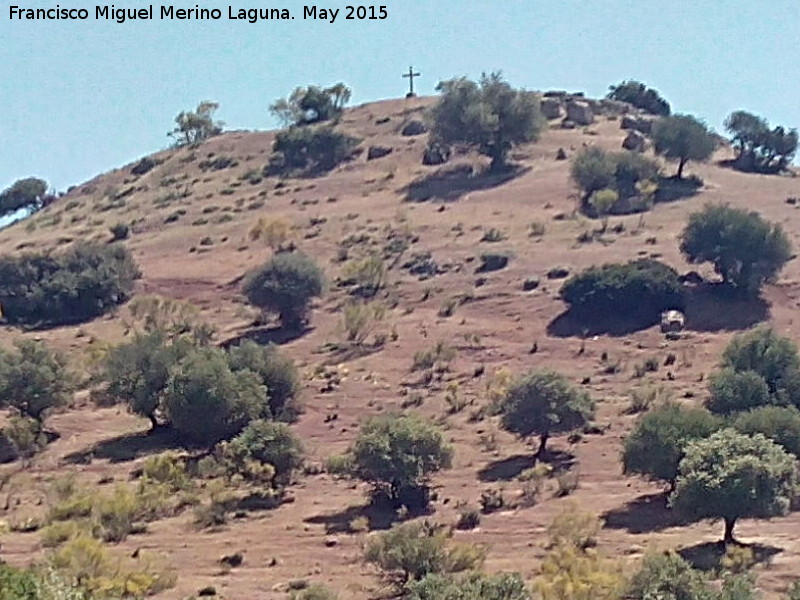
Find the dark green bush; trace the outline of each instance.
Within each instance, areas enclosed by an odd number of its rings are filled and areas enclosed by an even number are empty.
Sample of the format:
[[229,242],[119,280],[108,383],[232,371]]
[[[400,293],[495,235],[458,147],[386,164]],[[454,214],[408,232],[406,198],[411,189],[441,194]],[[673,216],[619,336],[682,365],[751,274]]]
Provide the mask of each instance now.
[[130,225],[123,223],[118,223],[113,226],[110,229],[114,241],[119,241],[124,240],[128,238],[130,233]]
[[518,573],[507,573],[495,575],[487,575],[482,573],[474,572],[464,577],[457,577],[450,575],[430,574],[421,579],[410,584],[407,599],[412,600],[529,600],[533,597],[530,591],[526,589],[523,579]]
[[[596,215],[596,211],[589,200],[594,193],[606,189],[615,191],[618,196],[617,202],[606,211],[607,214],[622,214],[642,211],[648,208],[656,189],[660,168],[656,161],[639,153],[630,151],[610,152],[595,146],[590,146],[578,152],[571,166],[571,177],[575,184],[583,191],[582,208],[587,214]],[[652,188],[648,192],[646,182]]]
[[25,253],[18,256],[0,256],[0,305],[4,317],[9,323],[28,325],[58,325],[85,321],[108,312],[115,306],[128,300],[132,293],[134,282],[141,274],[130,253],[124,246],[117,244],[111,245],[83,242],[74,245],[62,253]]
[[273,144],[273,155],[267,168],[266,175],[278,175],[294,173],[314,174],[329,171],[352,157],[359,143],[358,139],[337,131],[332,126],[310,127],[295,126],[278,133]]
[[258,375],[267,390],[270,412],[276,418],[287,421],[294,420],[300,408],[295,401],[300,388],[299,374],[294,362],[274,345],[262,346],[250,341],[245,342],[228,350],[228,358],[231,369],[235,372],[246,369]]
[[728,414],[748,410],[769,404],[771,400],[769,389],[764,379],[757,373],[753,371],[736,371],[732,369],[724,369],[712,374],[709,378],[709,386],[710,396],[706,404],[709,410],[718,414]]
[[668,102],[653,88],[649,88],[644,84],[635,80],[625,80],[618,84],[610,86],[607,97],[611,99],[626,102],[636,107],[655,115],[664,116],[670,115],[671,110]]
[[243,289],[249,302],[265,311],[277,312],[284,326],[291,329],[300,328],[305,323],[308,313],[311,299],[321,295],[324,287],[324,277],[322,272],[312,260],[302,253],[294,252],[276,254],[263,265],[248,273],[245,279]]
[[683,293],[678,273],[670,267],[660,262],[649,259],[641,259],[624,264],[608,264],[598,267],[592,267],[568,279],[561,288],[560,293],[562,300],[578,313],[588,316],[612,316],[641,319],[653,322],[658,319],[661,312],[668,309],[682,309],[684,305]]
[[776,394],[788,385],[800,368],[800,355],[796,344],[792,339],[778,335],[772,328],[762,326],[745,333],[734,336],[724,351],[722,359],[722,367],[731,369],[737,372],[753,371],[763,378],[767,385],[771,394]]
[[242,432],[225,445],[225,455],[233,459],[240,464],[250,461],[271,465],[274,470],[274,477],[276,482],[283,485],[290,483],[293,474],[303,463],[304,450],[300,441],[286,424],[263,420],[256,420],[247,425]]
[[793,407],[763,406],[738,415],[733,423],[736,430],[749,435],[760,433],[780,445],[787,451],[800,458],[800,411]]
[[12,186],[0,193],[0,216],[8,215],[22,209],[27,209],[31,211],[36,211],[42,208],[45,204],[48,198],[47,193],[47,184],[44,180],[33,177],[17,180]]

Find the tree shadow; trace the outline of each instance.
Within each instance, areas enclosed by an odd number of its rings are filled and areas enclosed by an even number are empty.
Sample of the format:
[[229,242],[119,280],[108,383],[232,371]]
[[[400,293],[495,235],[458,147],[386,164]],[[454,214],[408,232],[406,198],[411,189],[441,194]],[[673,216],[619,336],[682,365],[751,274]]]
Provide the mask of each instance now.
[[660,177],[658,183],[658,188],[655,194],[654,199],[655,203],[667,203],[692,197],[698,194],[704,184],[700,178],[693,176],[679,179],[676,175],[672,177]]
[[687,520],[679,518],[675,512],[667,506],[668,494],[663,492],[661,493],[644,495],[626,503],[621,507],[609,510],[602,515],[606,527],[613,529],[622,529],[632,534],[653,533],[672,527],[681,526],[688,524]]
[[607,335],[618,337],[629,335],[638,331],[646,329],[658,323],[658,318],[624,317],[619,317],[612,315],[594,315],[590,317],[569,308],[550,322],[547,327],[547,334],[559,338],[572,337],[585,337],[599,335]]
[[710,332],[731,331],[748,329],[761,322],[768,320],[770,313],[770,306],[761,296],[755,297],[745,297],[732,293],[728,286],[718,282],[706,282],[695,286],[686,286],[686,329],[701,332]]
[[300,338],[313,330],[313,327],[307,327],[300,329],[288,329],[281,326],[272,325],[251,329],[239,335],[227,339],[221,342],[220,346],[225,349],[239,345],[246,341],[253,341],[260,345],[267,345],[271,344],[280,345],[285,344]]
[[445,168],[419,178],[408,185],[406,191],[405,201],[420,202],[436,199],[447,201],[453,201],[470,192],[491,189],[502,185],[529,172],[531,168],[518,165],[509,166],[508,170],[498,173],[475,171],[471,165],[458,165]]
[[325,527],[326,534],[348,533],[352,532],[350,524],[356,518],[367,518],[369,530],[387,530],[400,520],[396,510],[386,503],[370,503],[365,505],[351,506],[343,510],[329,514],[317,515],[304,519],[304,523],[320,524]]
[[88,464],[93,459],[108,459],[111,463],[128,462],[140,457],[158,453],[164,451],[184,448],[188,445],[174,429],[167,427],[161,427],[146,431],[123,435],[99,442],[90,448],[86,450],[69,454],[63,458],[68,464]]
[[[723,541],[716,542],[705,542],[678,550],[678,554],[695,569],[703,571],[718,571],[721,567],[720,561],[726,555],[726,546]],[[750,549],[753,554],[753,558],[756,564],[770,563],[775,556],[784,550],[778,547],[754,543],[755,544],[736,543],[737,546]]]
[[[490,463],[478,472],[478,479],[482,482],[487,483],[501,481],[510,481],[516,478],[524,471],[534,467],[537,463],[536,457],[532,454],[516,455]],[[569,470],[575,463],[576,459],[574,454],[563,451],[548,451],[539,460],[551,466],[554,474]]]

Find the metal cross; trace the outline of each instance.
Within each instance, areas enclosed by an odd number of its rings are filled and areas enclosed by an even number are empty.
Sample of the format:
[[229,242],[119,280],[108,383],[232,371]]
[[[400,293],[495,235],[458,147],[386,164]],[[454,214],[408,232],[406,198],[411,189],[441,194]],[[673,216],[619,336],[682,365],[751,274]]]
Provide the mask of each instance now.
[[413,67],[409,67],[409,70],[407,74],[402,75],[403,78],[408,78],[409,80],[410,90],[406,97],[410,98],[415,96],[414,87],[414,78],[420,76],[420,72],[414,72]]

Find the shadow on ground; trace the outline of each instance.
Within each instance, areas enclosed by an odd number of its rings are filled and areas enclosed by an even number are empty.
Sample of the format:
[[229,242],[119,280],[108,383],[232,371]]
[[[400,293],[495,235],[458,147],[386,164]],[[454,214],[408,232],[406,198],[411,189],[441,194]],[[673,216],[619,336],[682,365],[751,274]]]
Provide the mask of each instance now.
[[357,518],[366,518],[370,530],[386,530],[391,528],[393,524],[400,520],[395,509],[385,504],[367,504],[359,506],[351,506],[341,511],[329,514],[317,515],[304,519],[304,523],[323,525],[327,534],[334,534],[351,532],[351,522]]
[[629,335],[637,331],[644,330],[658,323],[658,319],[646,319],[618,318],[611,316],[596,316],[590,319],[569,309],[550,321],[547,327],[548,335],[561,338],[570,337],[588,337],[598,335],[608,335],[618,337]]
[[[679,550],[678,554],[694,568],[703,571],[716,571],[720,569],[720,562],[726,553],[725,543],[721,542],[705,542]],[[757,564],[770,564],[775,556],[783,551],[781,548],[759,544],[737,544],[738,546],[750,549]]]
[[667,493],[660,493],[641,496],[626,503],[622,507],[610,510],[602,515],[606,527],[613,529],[623,529],[632,534],[636,534],[657,532],[671,527],[682,526],[688,524],[685,520],[679,518],[667,505]]
[[223,341],[221,346],[226,349],[230,347],[239,345],[246,341],[253,341],[261,345],[267,345],[271,344],[280,345],[288,343],[297,339],[312,331],[313,327],[298,330],[288,329],[278,326],[273,325],[251,329],[241,334]]
[[[518,477],[522,472],[535,466],[538,462],[532,453],[525,455],[516,455],[490,463],[478,472],[478,479],[482,482],[510,481]],[[540,460],[552,467],[554,475],[569,470],[575,463],[575,455],[562,451],[548,451]]]
[[654,199],[656,203],[666,203],[689,198],[698,194],[703,186],[703,181],[695,177],[690,177],[679,179],[675,176],[673,177],[660,177],[658,183],[658,187]]
[[694,331],[705,332],[734,331],[747,329],[761,322],[768,320],[770,316],[769,304],[761,297],[751,298],[738,296],[730,293],[729,288],[721,283],[704,283],[696,286],[688,287],[686,291],[686,329]]
[[140,457],[158,453],[167,450],[179,449],[185,446],[178,433],[173,429],[165,427],[160,427],[150,431],[127,434],[99,442],[87,450],[70,454],[63,459],[70,464],[87,464],[93,459],[106,459],[113,463],[131,461]]
[[507,171],[499,173],[475,172],[471,165],[459,165],[442,169],[413,181],[405,190],[406,194],[405,200],[412,202],[422,202],[435,199],[447,201],[453,201],[470,192],[485,190],[495,188],[521,176],[530,171],[530,167],[512,166]]

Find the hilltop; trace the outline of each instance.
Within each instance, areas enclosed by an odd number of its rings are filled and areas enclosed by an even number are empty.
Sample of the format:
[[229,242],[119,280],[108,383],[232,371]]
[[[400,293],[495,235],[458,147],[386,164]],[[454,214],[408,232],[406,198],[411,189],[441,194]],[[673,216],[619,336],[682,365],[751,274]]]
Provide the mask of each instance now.
[[[530,464],[531,447],[499,429],[492,418],[476,419],[471,415],[487,402],[487,384],[494,374],[546,367],[562,372],[598,400],[597,430],[578,439],[553,438],[553,448],[571,461],[581,480],[568,499],[546,494],[536,506],[483,515],[479,529],[455,533],[459,540],[490,544],[486,569],[536,575],[548,523],[572,501],[607,518],[598,545],[614,556],[639,556],[648,548],[688,547],[719,539],[719,527],[706,523],[678,527],[664,507],[660,486],[621,475],[620,442],[637,417],[625,413],[632,389],[652,385],[687,403],[700,405],[706,394],[705,379],[733,334],[765,321],[788,338],[800,339],[800,323],[793,322],[800,295],[800,265],[792,260],[757,301],[700,299],[687,309],[686,332],[676,341],[667,341],[657,327],[610,334],[569,329],[559,318],[566,309],[558,294],[564,276],[598,264],[656,257],[683,273],[695,269],[708,278],[713,272],[685,264],[676,242],[689,214],[714,201],[754,210],[785,227],[795,248],[800,247],[800,211],[787,198],[800,196],[800,184],[795,177],[741,173],[721,165],[732,153],[724,146],[710,162],[686,166],[704,182],[695,196],[656,205],[645,213],[611,217],[609,232],[591,242],[581,235],[599,226],[577,210],[579,195],[569,176],[571,157],[587,144],[618,151],[627,134],[617,116],[599,115],[591,125],[564,130],[554,119],[537,143],[523,145],[512,151],[513,173],[486,174],[487,160],[472,152],[457,153],[446,165],[422,165],[427,136],[401,134],[410,121],[421,120],[434,98],[413,98],[372,103],[346,110],[337,128],[361,140],[358,156],[320,177],[280,178],[263,176],[276,132],[227,131],[197,146],[168,149],[85,182],[30,218],[0,231],[0,253],[54,249],[78,240],[110,241],[109,228],[120,222],[131,225],[126,243],[142,270],[136,294],[154,294],[191,302],[216,329],[215,343],[228,344],[240,340],[275,341],[303,369],[303,413],[294,428],[305,443],[311,464],[321,466],[328,456],[346,450],[365,415],[406,409],[408,396],[421,393],[421,406],[411,409],[443,424],[455,448],[454,468],[436,475],[435,521],[453,524],[463,503],[476,506],[483,490],[494,488],[513,498],[520,486],[515,477]],[[146,533],[119,544],[127,554],[140,547],[166,554],[178,574],[177,586],[158,597],[184,598],[211,584],[228,598],[285,598],[281,585],[300,577],[326,583],[346,597],[366,599],[382,588],[373,570],[362,563],[363,534],[330,533],[359,514],[366,501],[365,488],[311,469],[290,489],[293,501],[208,532],[194,529],[187,514],[151,523]],[[3,518],[15,520],[35,511],[42,484],[71,469],[86,483],[127,479],[144,458],[96,453],[81,465],[66,458],[95,450],[101,442],[147,429],[147,423],[118,408],[97,408],[80,392],[73,408],[54,414],[47,424],[60,435],[20,476],[18,499]],[[309,331],[287,338],[270,324],[263,325],[240,295],[241,276],[270,257],[271,249],[247,235],[259,218],[285,219],[296,228],[295,243],[324,269],[332,285],[314,306]],[[342,343],[341,308],[349,293],[336,283],[347,260],[385,249],[400,234],[410,247],[391,261],[382,298],[390,308],[380,327],[386,344],[354,351]],[[769,566],[757,566],[758,584],[771,598],[784,590],[800,566],[800,517],[797,513],[768,522],[745,520],[737,527],[741,539],[779,548]],[[76,364],[86,366],[98,348],[123,340],[129,325],[125,306],[114,313],[84,324],[28,332],[5,326],[0,331],[3,346],[21,337],[39,338],[65,351]],[[441,341],[458,350],[447,377],[423,387],[410,369],[415,354]],[[19,566],[43,554],[37,534],[16,532],[4,537],[1,558]],[[507,268],[482,274],[475,271],[483,252],[503,252],[511,256]],[[218,557],[242,549],[246,558],[242,567],[220,575]],[[445,395],[454,381],[466,407],[449,415]],[[654,358],[658,370],[634,380],[634,365]],[[422,277],[403,265],[415,260],[427,263]],[[337,372],[337,384],[330,386],[318,374]],[[392,150],[369,161],[370,146]],[[619,363],[616,372],[605,368],[609,360]]]

